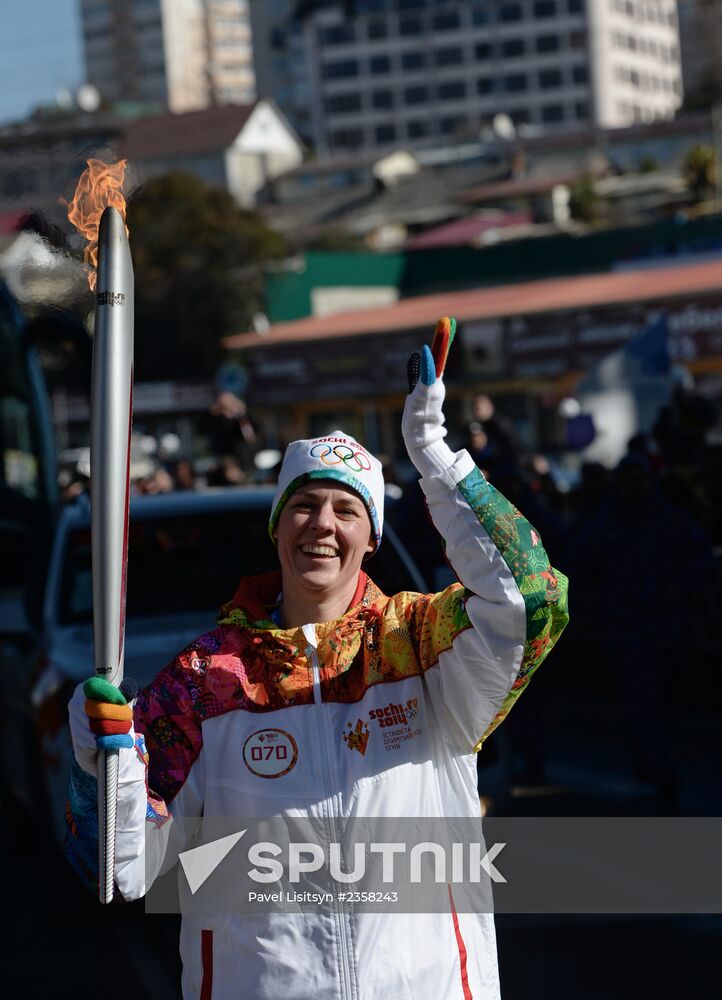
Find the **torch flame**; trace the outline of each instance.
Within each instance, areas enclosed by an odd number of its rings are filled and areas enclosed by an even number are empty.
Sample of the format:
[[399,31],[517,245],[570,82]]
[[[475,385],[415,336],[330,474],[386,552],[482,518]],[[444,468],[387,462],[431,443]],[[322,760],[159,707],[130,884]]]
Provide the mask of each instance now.
[[88,241],[84,251],[84,261],[88,268],[88,279],[91,290],[95,290],[97,276],[98,232],[101,215],[106,207],[111,206],[118,209],[125,223],[126,213],[126,201],[122,191],[127,164],[124,159],[108,165],[99,159],[90,158],[78,182],[72,201],[66,205],[69,220]]

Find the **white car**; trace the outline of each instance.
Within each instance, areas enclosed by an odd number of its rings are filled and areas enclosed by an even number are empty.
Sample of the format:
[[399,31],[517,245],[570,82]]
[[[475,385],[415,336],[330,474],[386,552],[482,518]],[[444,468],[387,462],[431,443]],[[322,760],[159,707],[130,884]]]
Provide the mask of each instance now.
[[[190,491],[132,498],[130,515],[125,652],[125,673],[143,686],[193,638],[213,628],[219,606],[232,598],[241,577],[269,571],[279,564],[266,528],[274,490],[270,486]],[[31,698],[37,722],[41,753],[41,786],[32,793],[48,811],[59,844],[65,836],[64,810],[71,755],[66,706],[75,686],[94,672],[93,651],[90,507],[87,497],[63,509],[55,534],[45,594],[41,654]],[[428,588],[390,525],[385,527],[383,544],[369,563],[369,573],[386,594],[406,590],[426,592]]]

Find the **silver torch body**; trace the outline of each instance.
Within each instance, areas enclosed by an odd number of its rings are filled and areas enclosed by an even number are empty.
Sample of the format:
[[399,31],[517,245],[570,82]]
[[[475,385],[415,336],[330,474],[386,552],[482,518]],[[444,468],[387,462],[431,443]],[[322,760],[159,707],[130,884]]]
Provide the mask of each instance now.
[[[134,284],[131,256],[123,217],[114,207],[107,207],[101,216],[98,237],[98,259],[91,387],[91,534],[95,673],[117,686],[123,679],[132,406],[133,378]],[[99,879],[100,902],[108,903],[113,899],[116,816],[119,750],[100,750],[98,760]]]

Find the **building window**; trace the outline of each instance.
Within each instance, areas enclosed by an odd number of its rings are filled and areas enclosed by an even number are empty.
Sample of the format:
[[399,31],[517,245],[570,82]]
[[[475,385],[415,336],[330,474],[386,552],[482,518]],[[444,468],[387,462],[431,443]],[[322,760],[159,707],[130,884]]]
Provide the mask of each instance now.
[[489,94],[493,92],[493,79],[489,77],[482,77],[477,80],[477,90],[478,94],[483,95]]
[[428,121],[424,120],[415,120],[407,122],[407,134],[409,138],[414,139],[422,138],[429,135],[430,131],[430,126]]
[[353,93],[344,93],[331,95],[326,98],[324,102],[324,106],[326,114],[333,114],[351,112],[356,112],[361,110],[361,97],[359,93],[355,92]]
[[485,1],[483,6],[475,6],[472,11],[472,23],[477,26],[489,24],[489,12]]
[[533,11],[536,18],[543,18],[554,17],[557,13],[557,7],[556,0],[535,0]]
[[518,109],[509,109],[508,113],[515,125],[526,124],[530,123],[530,114],[528,109],[524,108]]
[[381,144],[396,141],[396,127],[391,124],[383,124],[385,125],[380,125],[375,128],[375,134],[376,142]]
[[354,59],[348,59],[324,63],[322,67],[322,77],[327,80],[354,77],[359,75],[359,67],[358,60]]
[[553,69],[547,69],[539,71],[539,84],[541,89],[551,89],[560,87],[562,84],[562,78],[561,71],[555,68]]
[[585,9],[585,0],[567,0],[567,9],[570,14],[584,13]]
[[553,34],[544,34],[546,35],[541,35],[536,38],[536,52],[542,54],[542,53],[557,52],[561,47],[561,40],[559,35]]
[[373,20],[368,22],[367,31],[368,39],[375,40],[386,38],[388,33],[387,25],[384,20]]
[[369,69],[372,74],[384,74],[390,72],[391,66],[391,61],[389,56],[385,55],[379,55],[377,56],[372,56],[369,60]]
[[435,62],[437,66],[448,66],[460,64],[463,60],[463,51],[461,47],[455,46],[439,49],[435,53]]
[[358,148],[364,145],[364,133],[362,129],[344,129],[331,132],[330,136],[331,144],[335,149],[350,148]]
[[518,3],[506,3],[501,6],[499,10],[499,21],[505,23],[521,21],[523,16],[523,11],[521,5]]
[[475,49],[475,55],[477,60],[486,60],[491,58],[492,54],[492,47],[490,43],[484,42],[476,44]]
[[438,97],[442,100],[448,100],[463,99],[466,95],[467,90],[465,81],[446,81],[438,85]]
[[467,130],[467,121],[465,117],[461,116],[450,116],[440,119],[440,130],[442,134],[451,135],[455,134],[459,135]]
[[345,24],[326,27],[319,30],[319,40],[321,44],[330,46],[338,44],[349,43],[355,40],[353,24]]
[[409,105],[419,104],[427,102],[429,97],[427,86],[413,86],[405,89],[404,93],[405,103]]
[[512,93],[526,91],[528,88],[528,82],[526,74],[520,73],[505,76],[503,81],[504,91]]
[[589,119],[589,106],[587,102],[576,102],[574,108],[575,106],[575,115],[578,120],[583,121]]
[[458,11],[452,10],[436,13],[432,19],[432,26],[434,30],[440,31],[455,30],[460,27],[460,20]]
[[374,108],[380,110],[393,108],[394,104],[394,96],[392,91],[386,90],[376,90],[372,92],[372,104]]
[[578,64],[573,67],[572,73],[573,84],[588,84],[589,78],[588,67],[584,64]]
[[416,51],[412,51],[403,53],[401,59],[402,68],[405,70],[414,70],[423,68],[426,63],[426,57],[424,53]]
[[524,55],[526,46],[523,38],[512,38],[502,42],[501,50],[504,57],[511,58]]
[[569,37],[570,48],[576,50],[582,49],[586,47],[586,33],[583,31],[571,31]]
[[557,123],[563,121],[565,117],[563,105],[557,104],[547,105],[542,107],[541,112],[542,121],[545,123]]
[[402,17],[399,22],[399,34],[402,36],[416,36],[422,34],[423,29],[421,19],[414,17]]

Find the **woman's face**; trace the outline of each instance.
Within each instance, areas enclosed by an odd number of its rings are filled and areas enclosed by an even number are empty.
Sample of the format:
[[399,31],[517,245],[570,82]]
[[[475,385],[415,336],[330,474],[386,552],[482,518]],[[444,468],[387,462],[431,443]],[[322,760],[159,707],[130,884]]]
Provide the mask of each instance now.
[[320,598],[340,593],[346,588],[355,587],[363,558],[374,549],[370,521],[365,505],[358,495],[343,483],[330,479],[308,483],[293,494],[281,512],[276,531],[279,558],[282,566],[284,593],[292,588]]

